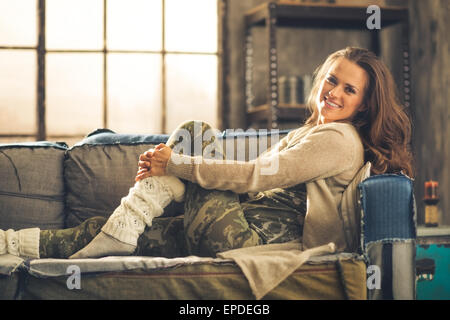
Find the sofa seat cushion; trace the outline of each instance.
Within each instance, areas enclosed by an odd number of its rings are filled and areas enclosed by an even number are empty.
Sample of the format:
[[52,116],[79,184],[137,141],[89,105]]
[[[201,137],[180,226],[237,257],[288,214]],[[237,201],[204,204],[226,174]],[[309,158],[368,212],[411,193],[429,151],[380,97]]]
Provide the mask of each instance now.
[[[113,299],[200,300],[204,299],[215,300],[229,300],[233,299],[254,300],[249,284],[239,267],[231,260],[191,256],[179,258],[139,257],[108,257],[97,259],[66,260],[62,259],[45,259],[33,260],[29,263],[27,283],[20,295],[25,299]],[[266,295],[263,299],[366,299],[366,269],[364,261],[352,254],[339,254],[312,258]],[[79,289],[68,287],[67,283],[73,283],[68,267],[79,266]]]
[[64,224],[64,198],[63,161],[67,145],[63,143],[41,142],[32,142],[28,143],[6,144],[0,144],[0,229],[19,229],[33,227],[44,229],[62,228]]
[[0,274],[0,300],[13,300],[18,298],[19,286],[20,273],[16,272],[8,276]]

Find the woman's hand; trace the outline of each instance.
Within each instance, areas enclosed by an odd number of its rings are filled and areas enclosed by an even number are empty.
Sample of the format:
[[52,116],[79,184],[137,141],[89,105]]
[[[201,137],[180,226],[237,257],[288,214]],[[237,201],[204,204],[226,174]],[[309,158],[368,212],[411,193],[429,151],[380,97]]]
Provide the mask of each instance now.
[[150,176],[151,161],[151,157],[154,151],[154,149],[150,149],[139,156],[138,166],[138,170],[137,174],[134,181],[138,181]]
[[154,150],[147,151],[140,155],[138,164],[139,168],[136,176],[135,181],[139,181],[148,177],[153,176],[161,176],[166,174],[165,171],[172,152],[172,149],[164,144],[160,143]]

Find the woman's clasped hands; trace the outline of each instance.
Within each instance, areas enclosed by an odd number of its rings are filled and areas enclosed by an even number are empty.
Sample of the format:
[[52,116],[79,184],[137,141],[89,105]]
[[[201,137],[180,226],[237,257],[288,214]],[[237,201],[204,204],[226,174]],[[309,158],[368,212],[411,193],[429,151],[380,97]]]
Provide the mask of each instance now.
[[138,169],[135,181],[139,181],[152,176],[161,176],[166,175],[165,171],[172,152],[171,148],[162,143],[152,149],[148,150],[139,156]]

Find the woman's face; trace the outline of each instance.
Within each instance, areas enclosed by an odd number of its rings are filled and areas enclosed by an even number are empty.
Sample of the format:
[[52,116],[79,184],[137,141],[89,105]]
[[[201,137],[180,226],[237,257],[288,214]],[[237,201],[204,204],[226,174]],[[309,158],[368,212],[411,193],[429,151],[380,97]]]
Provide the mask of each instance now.
[[366,71],[355,63],[345,58],[341,57],[333,63],[321,84],[316,102],[318,107],[319,115],[318,123],[321,124],[342,120],[350,120],[356,113],[364,108],[363,103],[365,92],[367,86],[368,78]]

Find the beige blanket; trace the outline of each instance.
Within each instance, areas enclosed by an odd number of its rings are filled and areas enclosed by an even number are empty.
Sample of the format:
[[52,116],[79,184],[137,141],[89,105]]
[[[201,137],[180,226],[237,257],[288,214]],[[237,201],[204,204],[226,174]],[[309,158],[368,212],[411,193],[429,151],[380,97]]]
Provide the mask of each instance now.
[[217,254],[219,258],[231,259],[235,261],[241,269],[248,281],[252,291],[258,301],[295,271],[311,257],[316,256],[333,253],[336,251],[334,243],[329,244],[313,248],[303,251],[301,242],[297,241],[286,242],[288,243],[274,244],[270,244],[231,250]]

